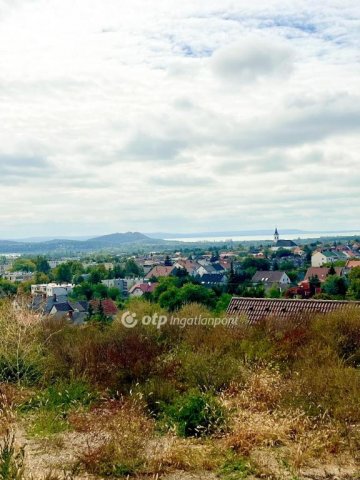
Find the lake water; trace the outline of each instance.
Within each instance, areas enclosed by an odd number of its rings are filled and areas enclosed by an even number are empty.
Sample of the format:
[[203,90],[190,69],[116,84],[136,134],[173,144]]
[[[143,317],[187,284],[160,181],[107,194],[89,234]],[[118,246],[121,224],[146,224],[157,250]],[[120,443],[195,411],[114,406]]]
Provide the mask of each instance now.
[[[250,235],[228,236],[212,236],[206,237],[204,236],[200,237],[196,236],[184,238],[166,238],[165,240],[173,241],[192,242],[221,242],[234,241],[238,242],[245,241],[272,241],[274,237],[270,234],[268,235]],[[282,236],[280,231],[280,239],[285,239],[292,240],[313,238],[328,237],[360,236],[360,231],[332,232],[323,232],[312,232],[289,234],[283,234]]]

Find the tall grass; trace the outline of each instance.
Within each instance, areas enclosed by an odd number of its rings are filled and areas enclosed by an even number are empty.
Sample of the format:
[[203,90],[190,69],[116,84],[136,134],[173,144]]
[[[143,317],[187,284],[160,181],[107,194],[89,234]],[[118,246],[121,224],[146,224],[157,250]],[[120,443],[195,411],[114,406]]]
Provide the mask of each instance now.
[[[162,471],[155,454],[144,453],[146,442],[156,442],[160,433],[165,439],[176,438],[171,454],[164,446],[160,450],[166,453],[166,464],[206,463],[202,454],[192,461],[184,452],[186,442],[198,441],[204,450],[206,441],[219,443],[224,452],[215,463],[226,475],[254,464],[243,459],[251,456],[256,448],[285,449],[293,468],[298,468],[309,459],[346,452],[356,460],[360,445],[359,429],[360,419],[360,315],[358,311],[338,311],[328,315],[310,317],[301,322],[272,318],[250,328],[242,323],[237,328],[193,326],[181,327],[168,324],[160,329],[139,324],[131,329],[125,328],[118,319],[108,325],[89,324],[79,327],[49,319],[41,322],[20,312],[14,312],[7,302],[0,307],[0,322],[3,332],[0,343],[0,412],[19,410],[33,419],[32,433],[44,435],[57,433],[70,428],[79,429],[86,434],[95,428],[97,411],[101,420],[103,410],[112,405],[100,428],[100,443],[91,445],[79,457],[83,469],[101,476],[124,476],[144,472]],[[131,302],[131,310],[139,317],[163,311],[155,304],[137,300]],[[205,307],[190,303],[176,313],[181,317],[211,316]],[[17,392],[30,386],[30,400],[11,402],[9,385]],[[229,449],[236,456],[226,464]],[[141,400],[134,403],[134,395]],[[6,400],[1,396],[6,391]]]

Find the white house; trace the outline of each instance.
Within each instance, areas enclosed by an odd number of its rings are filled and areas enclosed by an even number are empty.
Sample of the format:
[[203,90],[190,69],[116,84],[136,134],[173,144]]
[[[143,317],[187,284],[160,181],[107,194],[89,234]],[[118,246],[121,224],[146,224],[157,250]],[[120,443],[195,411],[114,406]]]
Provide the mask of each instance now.
[[31,295],[46,295],[47,297],[51,297],[55,295],[57,296],[66,296],[72,292],[74,286],[71,284],[64,284],[51,283],[47,284],[37,284],[31,285]]
[[339,260],[339,256],[336,252],[328,251],[316,251],[318,252],[314,252],[311,258],[311,263],[312,267],[321,267],[326,264],[330,263],[334,263],[335,261]]
[[251,280],[254,285],[260,284],[264,285],[266,289],[276,286],[282,291],[287,288],[291,285],[291,281],[286,272],[280,271],[257,271],[254,275]]

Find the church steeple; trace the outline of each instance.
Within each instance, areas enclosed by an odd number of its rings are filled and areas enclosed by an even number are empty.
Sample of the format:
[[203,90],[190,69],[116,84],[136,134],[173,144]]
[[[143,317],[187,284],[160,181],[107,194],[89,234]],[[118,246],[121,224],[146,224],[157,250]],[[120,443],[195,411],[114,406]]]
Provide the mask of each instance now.
[[279,240],[279,235],[277,227],[275,228],[274,237],[274,241],[276,244]]

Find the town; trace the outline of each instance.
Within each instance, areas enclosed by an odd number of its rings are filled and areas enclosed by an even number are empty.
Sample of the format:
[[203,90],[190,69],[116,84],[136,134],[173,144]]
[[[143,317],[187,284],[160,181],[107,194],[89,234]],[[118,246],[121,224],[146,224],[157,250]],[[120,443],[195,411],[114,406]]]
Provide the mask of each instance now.
[[340,236],[336,241],[325,242],[320,239],[309,243],[302,241],[300,245],[294,241],[281,238],[276,227],[273,241],[255,246],[231,242],[231,248],[225,245],[203,247],[183,244],[183,248],[176,250],[154,251],[129,255],[94,252],[80,256],[54,258],[36,255],[9,255],[0,257],[0,296],[9,296],[40,316],[65,317],[78,324],[92,320],[112,320],[131,298],[142,298],[148,301],[158,302],[161,307],[173,312],[188,303],[197,302],[206,306],[216,313],[224,313],[229,306],[232,296],[251,298],[334,300],[360,300],[360,240],[355,238],[343,241]]

